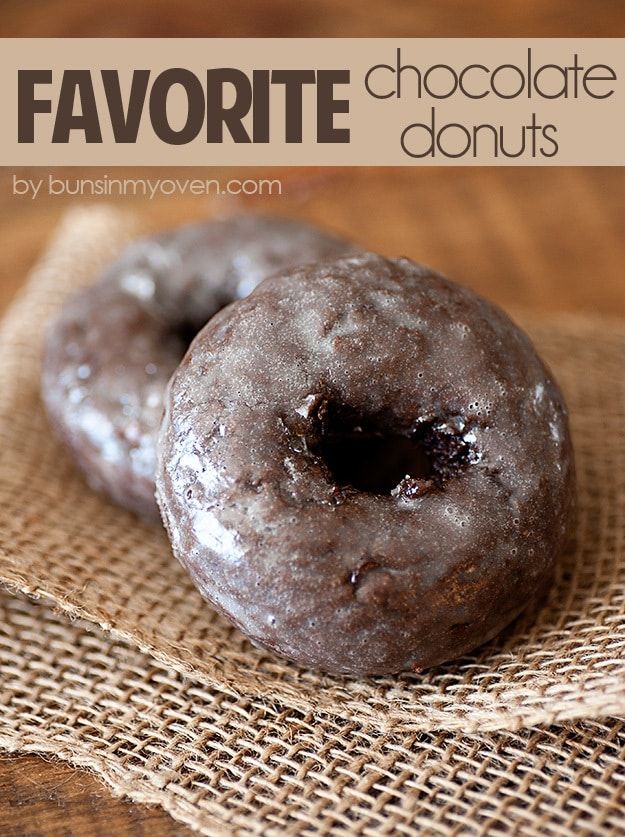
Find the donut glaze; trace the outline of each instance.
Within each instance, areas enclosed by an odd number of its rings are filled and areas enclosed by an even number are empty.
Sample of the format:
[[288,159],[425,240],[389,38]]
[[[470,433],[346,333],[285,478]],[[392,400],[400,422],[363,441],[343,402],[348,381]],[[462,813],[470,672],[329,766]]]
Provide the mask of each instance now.
[[92,488],[106,492],[118,504],[147,518],[159,519],[154,495],[155,447],[166,385],[187,347],[190,337],[222,307],[250,292],[260,280],[276,270],[324,257],[334,257],[356,249],[345,241],[306,224],[276,217],[249,215],[191,225],[139,241],[128,247],[117,261],[108,268],[98,282],[70,299],[48,331],[44,354],[42,393],[52,424],[67,445]]
[[159,441],[157,496],[173,549],[204,597],[256,643],[305,666],[336,673],[370,675],[422,669],[465,653],[500,632],[546,583],[570,533],[574,498],[574,474],[566,408],[559,390],[525,334],[495,306],[414,262],[367,254],[300,268],[265,280],[252,295],[222,311],[200,332],[170,383]]

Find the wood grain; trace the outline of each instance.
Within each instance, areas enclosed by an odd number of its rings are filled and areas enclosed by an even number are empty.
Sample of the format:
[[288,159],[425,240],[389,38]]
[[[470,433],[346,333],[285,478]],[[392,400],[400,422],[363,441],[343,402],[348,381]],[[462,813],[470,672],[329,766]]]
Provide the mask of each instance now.
[[[264,201],[270,211],[305,215],[342,231],[388,254],[405,254],[423,260],[507,306],[538,306],[545,310],[573,310],[625,316],[625,171],[596,169],[510,169],[300,170],[271,171],[271,177],[283,177],[285,196]],[[204,36],[624,36],[625,6],[612,0],[531,0],[521,3],[407,0],[297,0],[175,0],[3,0],[0,23],[2,36]],[[55,837],[59,835],[149,835],[157,837],[190,833],[162,812],[117,800],[90,774],[33,756],[0,757],[0,835]],[[47,170],[0,171],[0,312],[11,301],[66,208],[75,201],[64,198],[23,199],[11,196],[11,176],[46,176]],[[259,201],[208,201],[204,199],[161,199],[152,202],[127,197],[114,203],[138,211],[150,229],[213,213],[257,206]],[[58,177],[98,177],[100,169],[56,170]],[[125,176],[164,176],[157,170],[125,171]],[[190,170],[168,170],[168,176],[189,176]],[[214,171],[193,171],[193,176],[216,176]],[[240,172],[221,171],[218,177],[240,176]]]
[[128,804],[113,798],[97,779],[87,772],[74,770],[59,762],[45,760],[36,756],[0,756],[0,833],[5,837],[66,837],[70,835],[87,835],[91,837],[180,837],[194,833],[177,824],[160,808]]
[[550,36],[617,37],[623,34],[625,26],[622,4],[616,0],[527,0],[515,3],[498,0],[382,0],[209,0],[137,0],[89,0],[2,0],[2,27],[5,35],[40,37],[132,37],[218,37],[449,36]]

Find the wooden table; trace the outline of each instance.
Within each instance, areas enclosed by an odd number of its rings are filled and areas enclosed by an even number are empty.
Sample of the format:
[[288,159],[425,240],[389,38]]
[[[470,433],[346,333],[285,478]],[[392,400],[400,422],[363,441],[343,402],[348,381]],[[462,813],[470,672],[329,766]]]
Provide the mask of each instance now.
[[[271,177],[282,177],[286,195],[263,202],[255,199],[240,206],[315,217],[391,255],[404,254],[422,259],[506,306],[538,306],[544,310],[566,310],[625,316],[625,170],[595,169],[409,169],[403,170],[272,170]],[[556,0],[519,4],[488,0],[480,2],[425,0],[419,2],[359,0],[230,0],[222,3],[199,0],[96,0],[90,4],[77,0],[3,0],[1,34],[13,36],[174,36],[479,35],[624,36],[625,6],[609,0]],[[149,809],[114,799],[95,777],[37,757],[0,757],[0,833],[9,837],[20,835],[168,835],[188,833],[159,809]],[[0,170],[0,234],[4,245],[0,260],[0,312],[8,305],[71,200],[64,198],[21,199],[11,196],[11,176],[41,176],[47,173]],[[160,227],[215,211],[215,203],[200,199],[162,199],[154,201],[126,198],[117,202],[140,213],[147,227]],[[57,170],[58,177],[96,177],[100,170]],[[163,176],[163,172],[142,170],[134,176]],[[218,211],[240,208],[223,202]],[[242,172],[218,172],[224,179]],[[216,176],[194,170],[193,176]]]

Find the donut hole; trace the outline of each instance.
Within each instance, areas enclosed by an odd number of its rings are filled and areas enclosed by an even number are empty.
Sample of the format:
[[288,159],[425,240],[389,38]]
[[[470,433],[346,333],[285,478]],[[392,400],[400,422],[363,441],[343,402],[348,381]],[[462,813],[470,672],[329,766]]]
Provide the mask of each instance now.
[[173,333],[183,346],[183,354],[186,352],[197,335],[209,321],[232,301],[230,298],[222,298],[216,301],[208,316],[197,319],[187,319],[179,321],[173,328]]
[[405,431],[394,428],[388,418],[363,416],[348,408],[325,402],[318,411],[318,436],[309,442],[309,448],[324,461],[333,482],[338,486],[377,495],[402,496],[413,499],[443,488],[447,481],[462,471],[471,460],[471,446],[453,424],[441,419],[420,422]]
[[190,321],[183,321],[175,327],[174,331],[175,335],[183,345],[185,352],[189,347],[197,334],[201,328]]
[[432,464],[425,450],[408,436],[361,429],[350,431],[334,432],[324,436],[320,449],[321,456],[330,470],[333,481],[340,486],[349,486],[357,490],[380,495],[390,495],[395,487],[408,475],[413,479],[425,482],[430,479],[432,472]]

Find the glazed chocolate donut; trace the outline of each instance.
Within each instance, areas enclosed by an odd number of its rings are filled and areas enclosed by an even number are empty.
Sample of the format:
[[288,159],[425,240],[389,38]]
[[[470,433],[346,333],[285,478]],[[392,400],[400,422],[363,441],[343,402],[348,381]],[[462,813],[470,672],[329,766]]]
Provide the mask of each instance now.
[[167,381],[181,359],[191,338],[220,308],[249,293],[259,281],[276,270],[323,257],[334,257],[356,249],[344,240],[297,221],[265,216],[241,216],[179,228],[132,244],[95,284],[71,299],[51,326],[45,348],[41,394],[52,422],[92,486],[109,494],[117,503],[145,517],[159,519],[154,495],[155,446]]
[[574,477],[566,408],[559,390],[524,333],[496,307],[456,284],[406,259],[390,260],[366,254],[300,268],[265,280],[251,296],[221,312],[200,333],[170,383],[158,446],[157,497],[175,554],[190,573],[201,594],[255,642],[301,664],[330,672],[367,675],[419,670],[461,655],[492,637],[520,613],[548,579],[571,530]]

